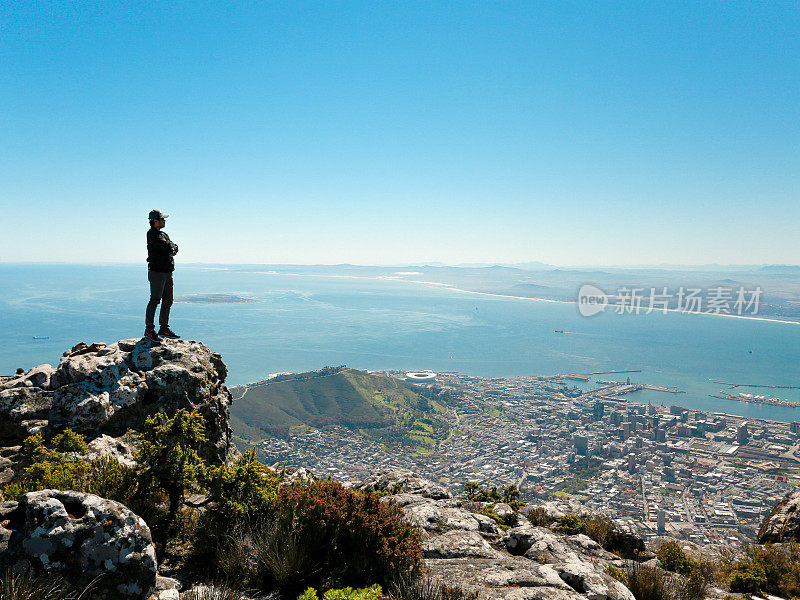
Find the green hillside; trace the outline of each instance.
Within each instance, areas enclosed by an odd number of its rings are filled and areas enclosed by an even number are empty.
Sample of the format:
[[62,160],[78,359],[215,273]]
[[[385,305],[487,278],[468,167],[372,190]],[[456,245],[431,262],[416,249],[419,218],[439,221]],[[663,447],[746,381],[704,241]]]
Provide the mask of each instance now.
[[440,441],[448,436],[449,426],[441,415],[446,409],[442,399],[434,390],[418,390],[405,382],[344,367],[336,367],[305,373],[280,376],[251,386],[243,386],[231,389],[235,399],[231,409],[231,422],[236,436],[247,442],[256,442],[268,436],[284,437],[294,428],[307,426],[319,428],[329,425],[339,425],[358,430],[367,436],[393,449],[413,454],[433,452]]

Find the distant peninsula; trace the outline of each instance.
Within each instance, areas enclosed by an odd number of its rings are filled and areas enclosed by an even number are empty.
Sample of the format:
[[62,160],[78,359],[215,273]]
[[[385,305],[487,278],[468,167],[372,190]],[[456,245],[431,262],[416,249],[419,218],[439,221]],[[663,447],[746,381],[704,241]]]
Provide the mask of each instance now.
[[189,295],[176,296],[175,302],[198,303],[246,303],[257,302],[258,300],[254,298],[250,298],[231,294],[193,294]]

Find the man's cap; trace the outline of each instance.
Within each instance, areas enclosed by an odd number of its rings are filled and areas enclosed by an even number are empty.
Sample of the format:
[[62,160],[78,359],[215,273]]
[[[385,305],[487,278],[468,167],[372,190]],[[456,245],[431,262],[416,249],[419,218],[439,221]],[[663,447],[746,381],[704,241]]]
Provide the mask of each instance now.
[[159,210],[152,210],[149,214],[149,220],[153,220],[166,219],[169,215],[161,213]]

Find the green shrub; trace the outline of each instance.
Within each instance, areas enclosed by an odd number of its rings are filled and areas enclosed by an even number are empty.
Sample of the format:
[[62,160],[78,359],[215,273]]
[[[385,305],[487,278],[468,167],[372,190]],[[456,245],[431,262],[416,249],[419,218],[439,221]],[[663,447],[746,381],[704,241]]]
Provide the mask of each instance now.
[[232,464],[209,468],[206,472],[203,483],[211,498],[216,504],[218,511],[227,518],[234,518],[240,515],[254,514],[264,510],[275,497],[280,479],[279,475],[256,460],[254,451],[248,451]]
[[[368,588],[355,589],[351,587],[327,590],[323,596],[323,600],[379,600],[383,597],[382,590],[380,585],[376,584]],[[313,588],[307,588],[298,598],[298,600],[318,600],[317,591]]]
[[516,514],[502,518],[494,512],[494,505],[479,503],[468,503],[464,507],[471,512],[487,516],[494,520],[498,527],[503,530],[507,530],[517,524],[518,520]]
[[40,433],[29,436],[23,441],[22,448],[23,454],[29,457],[33,457],[37,452],[44,448],[44,436]]
[[800,546],[795,541],[783,544],[774,545],[752,546],[744,550],[747,558],[735,562],[725,568],[731,588],[749,590],[758,585],[760,590],[772,594],[791,598],[800,597]]
[[687,575],[695,569],[696,565],[695,561],[688,555],[683,550],[677,542],[672,540],[662,543],[656,553],[663,569]]
[[136,454],[138,465],[140,490],[163,490],[168,500],[168,511],[163,527],[158,527],[153,533],[160,543],[160,549],[163,554],[175,523],[187,487],[200,481],[204,477],[206,467],[198,452],[202,443],[207,439],[205,435],[202,415],[198,412],[179,409],[172,418],[161,412],[148,417],[138,438],[139,449]]
[[728,581],[731,591],[745,593],[757,593],[764,589],[767,583],[767,578],[765,573],[763,567],[749,560],[744,560],[736,563]]
[[135,470],[110,457],[101,457],[89,462],[71,458],[60,452],[41,448],[35,452],[36,462],[25,468],[17,481],[7,485],[4,489],[4,495],[9,498],[15,498],[24,493],[46,489],[72,490],[94,494],[126,504],[133,504],[132,499],[137,490],[138,482]]
[[575,515],[569,514],[556,519],[556,523],[553,528],[553,531],[566,535],[575,535],[581,533],[586,525],[585,522]]
[[17,480],[5,486],[3,491],[5,498],[14,499],[27,492],[45,489],[53,489],[85,491],[89,466],[86,462],[69,458],[64,454],[41,447],[34,447],[28,458],[35,461],[23,470]]
[[476,497],[480,490],[478,483],[471,481],[467,481],[463,484],[464,490],[464,496],[466,500],[471,502],[476,501]]
[[85,452],[87,449],[87,444],[84,436],[75,432],[68,428],[63,432],[55,436],[52,441],[55,449],[61,452]]
[[502,495],[503,501],[516,510],[518,510],[526,504],[520,500],[521,493],[515,484],[505,486],[502,490]]

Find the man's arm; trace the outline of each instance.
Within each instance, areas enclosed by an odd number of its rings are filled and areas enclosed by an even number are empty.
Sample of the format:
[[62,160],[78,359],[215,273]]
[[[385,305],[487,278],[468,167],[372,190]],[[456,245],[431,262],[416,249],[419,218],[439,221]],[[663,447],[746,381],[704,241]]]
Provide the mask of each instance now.
[[[177,251],[177,246],[171,242],[166,233],[159,231],[148,232],[148,248],[152,247],[156,254],[161,255],[174,255]],[[175,251],[173,253],[173,247],[175,247]]]
[[168,235],[164,232],[159,232],[159,236],[160,240],[164,243],[164,250],[168,253],[173,256],[178,253],[178,245],[172,242]]

